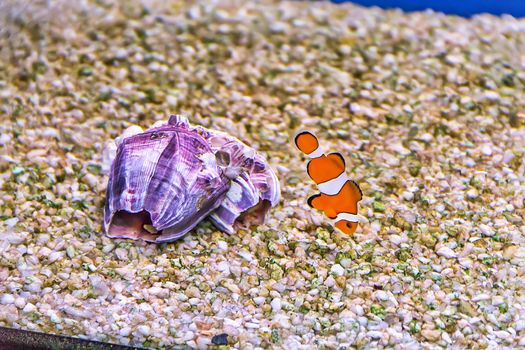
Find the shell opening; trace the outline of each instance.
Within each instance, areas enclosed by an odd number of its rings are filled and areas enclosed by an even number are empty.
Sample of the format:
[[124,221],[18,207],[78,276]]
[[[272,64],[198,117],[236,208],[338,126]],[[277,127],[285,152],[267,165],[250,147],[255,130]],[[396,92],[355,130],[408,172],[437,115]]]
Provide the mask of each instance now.
[[155,238],[162,231],[157,231],[152,225],[151,217],[149,212],[145,210],[136,213],[132,213],[124,210],[120,210],[115,213],[108,229],[108,236],[116,238],[149,239]]
[[270,207],[271,207],[271,203],[267,200],[261,200],[258,204],[249,209],[244,212],[236,219],[235,226],[239,228],[248,228],[252,225],[259,225],[264,223],[266,214]]

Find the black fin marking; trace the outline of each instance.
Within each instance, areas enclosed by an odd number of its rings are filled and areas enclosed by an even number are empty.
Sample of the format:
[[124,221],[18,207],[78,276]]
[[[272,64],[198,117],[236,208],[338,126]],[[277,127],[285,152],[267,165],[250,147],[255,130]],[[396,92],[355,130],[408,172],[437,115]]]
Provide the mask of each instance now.
[[313,180],[313,178],[310,173],[310,169],[311,163],[312,161],[310,160],[307,164],[306,170],[308,175],[310,178],[311,179]]
[[363,195],[361,190],[359,186],[355,181],[349,180],[349,181],[351,185],[351,187],[352,187],[358,191],[360,196],[359,197],[358,201],[360,201],[361,200]]
[[307,201],[308,205],[313,208],[318,209],[320,208],[317,208],[312,204],[313,200],[314,200],[322,195],[320,194],[316,194],[311,196],[310,196]]

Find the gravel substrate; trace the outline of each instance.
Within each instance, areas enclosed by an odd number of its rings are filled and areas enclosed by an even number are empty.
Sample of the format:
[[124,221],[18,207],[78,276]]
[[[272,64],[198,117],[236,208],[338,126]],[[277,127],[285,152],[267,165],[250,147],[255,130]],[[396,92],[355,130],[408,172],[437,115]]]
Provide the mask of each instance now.
[[[214,338],[237,348],[314,349],[387,348],[408,349],[448,347],[478,349],[525,347],[525,160],[525,120],[519,113],[525,111],[525,21],[485,15],[467,19],[427,12],[410,14],[326,3],[232,1],[215,5],[177,1],[79,1],[65,6],[65,1],[27,4],[3,0],[0,18],[0,325],[124,344],[168,348],[181,343],[204,349]],[[145,128],[172,113],[187,113],[191,122],[231,133],[266,154],[281,180],[283,201],[270,214],[266,224],[228,237],[205,220],[180,242],[159,245],[106,238],[102,232],[102,215],[107,177],[101,171],[103,145],[133,123]],[[306,198],[317,191],[305,173],[306,161],[289,140],[299,127],[315,131],[327,149],[345,154],[349,175],[360,184],[365,198],[359,203],[363,222],[353,238],[332,231],[323,215],[307,207]]]

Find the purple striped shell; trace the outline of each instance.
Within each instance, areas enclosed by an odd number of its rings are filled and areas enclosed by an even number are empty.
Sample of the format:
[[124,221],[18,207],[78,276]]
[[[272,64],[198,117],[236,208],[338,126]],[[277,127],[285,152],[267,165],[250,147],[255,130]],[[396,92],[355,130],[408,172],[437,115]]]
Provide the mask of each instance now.
[[278,204],[280,189],[278,180],[266,161],[260,154],[237,139],[221,132],[213,131],[200,127],[191,127],[184,116],[172,116],[166,125],[161,123],[144,132],[137,126],[130,127],[114,142],[107,145],[103,155],[104,169],[109,172],[109,178],[104,216],[104,227],[108,237],[138,239],[158,243],[176,240],[183,236],[208,216],[218,228],[230,234],[238,227],[262,223],[269,208]]

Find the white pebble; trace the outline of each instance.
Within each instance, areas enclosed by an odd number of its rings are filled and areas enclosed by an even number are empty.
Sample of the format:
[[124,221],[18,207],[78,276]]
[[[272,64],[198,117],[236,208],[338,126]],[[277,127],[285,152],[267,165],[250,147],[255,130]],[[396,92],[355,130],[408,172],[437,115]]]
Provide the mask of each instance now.
[[438,249],[436,253],[440,256],[443,256],[449,259],[457,257],[457,255],[453,250],[446,246],[442,246],[442,247]]
[[478,191],[475,189],[473,188],[468,191],[467,192],[467,198],[472,199],[474,199],[478,197]]
[[245,259],[246,260],[250,262],[254,261],[255,260],[252,254],[245,250],[242,250],[238,252],[238,255]]
[[499,305],[503,304],[504,302],[504,298],[501,296],[494,296],[492,299],[492,305],[496,306]]
[[77,109],[75,109],[66,114],[76,119],[80,119],[83,118],[84,114],[81,110]]
[[508,164],[514,157],[514,153],[510,150],[506,150],[504,154],[502,160],[505,164]]
[[458,261],[461,266],[465,268],[472,268],[473,264],[473,261],[470,259],[466,258],[462,258],[458,260]]
[[384,301],[389,300],[389,294],[384,291],[383,291],[380,290],[375,292],[375,298],[378,300]]
[[11,136],[7,134],[3,133],[0,136],[0,145],[3,146],[11,142]]
[[48,256],[49,262],[51,262],[51,263],[56,261],[60,259],[64,256],[64,252],[53,252]]
[[510,337],[510,333],[506,331],[497,331],[493,333],[499,338],[502,339],[508,339]]
[[491,156],[493,152],[492,148],[490,144],[484,144],[481,149],[481,151],[484,155],[489,156]]
[[23,309],[24,314],[25,313],[28,313],[35,312],[37,309],[35,305],[31,303],[27,303]]
[[217,265],[217,269],[223,273],[223,274],[228,275],[230,274],[230,270],[229,263],[226,261],[222,261]]
[[351,307],[351,311],[355,313],[356,315],[361,316],[364,314],[364,310],[362,306],[358,304],[353,304]]
[[395,245],[397,245],[401,244],[404,240],[401,236],[393,234],[389,238],[391,242]]
[[432,134],[426,133],[424,134],[419,138],[423,141],[426,142],[430,142],[433,138]]
[[124,131],[120,136],[115,139],[115,143],[117,147],[123,140],[127,138],[144,132],[144,131],[140,126],[136,125],[133,125],[124,130]]
[[499,98],[499,94],[495,91],[487,91],[484,93],[484,97],[489,100],[497,100]]
[[123,248],[118,248],[114,250],[117,257],[119,260],[123,260],[127,259],[128,255],[128,251]]
[[335,284],[335,280],[332,276],[328,276],[325,281],[324,284],[326,286],[330,288],[334,286]]
[[12,228],[18,223],[19,219],[15,217],[8,219],[4,221],[4,223],[7,227]]
[[378,331],[370,331],[366,333],[368,334],[367,335],[371,337],[373,339],[380,339],[382,336],[382,332]]
[[355,113],[359,113],[361,110],[362,109],[360,105],[356,103],[352,103],[350,106],[350,108],[351,112]]
[[26,305],[26,302],[24,298],[23,297],[20,297],[16,298],[14,303],[15,305],[16,306],[21,309]]
[[209,348],[211,344],[211,340],[209,337],[199,336],[198,337],[196,343],[197,347],[200,349],[207,349]]
[[271,303],[272,310],[275,312],[277,312],[281,310],[281,299],[279,298],[274,298]]
[[404,191],[402,194],[403,199],[408,200],[406,201],[410,201],[414,198],[414,194],[413,193],[408,191]]
[[383,64],[387,66],[390,66],[395,64],[396,63],[396,59],[394,55],[390,54],[388,54],[384,56],[383,60]]
[[146,325],[140,325],[137,329],[139,333],[140,333],[145,336],[149,336],[150,334],[150,327]]
[[49,311],[47,314],[51,321],[52,322],[56,324],[60,323],[62,322],[61,318],[57,315],[55,311]]
[[492,228],[487,225],[483,224],[482,223],[479,227],[483,235],[488,236],[494,236],[495,234],[494,230]]
[[47,256],[45,257],[49,256],[52,252],[52,250],[46,247],[42,247],[39,251],[39,255],[42,256]]
[[131,328],[129,327],[125,327],[121,329],[120,328],[119,335],[125,337],[129,336],[131,332]]
[[345,270],[340,264],[334,264],[331,268],[331,273],[332,273],[338,276],[342,276],[344,274]]
[[340,53],[345,56],[349,55],[351,52],[351,47],[347,45],[340,45],[338,49],[339,53]]
[[98,183],[98,177],[90,173],[89,173],[85,175],[84,175],[82,179],[89,187],[95,189]]
[[6,241],[10,243],[11,244],[18,244],[23,243],[26,239],[28,235],[27,233],[19,232],[11,232],[7,231],[5,232],[0,232],[0,241]]
[[103,173],[108,174],[110,170],[111,166],[112,163],[116,156],[117,146],[115,142],[111,140],[106,142],[104,149],[103,147],[102,156],[101,169]]
[[190,331],[188,331],[184,334],[183,339],[183,340],[188,341],[192,340],[194,337],[194,332]]
[[11,304],[13,304],[15,300],[14,296],[10,294],[3,294],[1,298],[0,299],[0,303],[4,305]]
[[464,165],[470,168],[475,166],[476,164],[476,163],[472,158],[466,157],[463,161]]
[[473,297],[472,300],[475,302],[486,300],[488,300],[492,297],[488,294],[482,293],[483,294],[479,294]]
[[165,294],[163,288],[157,287],[156,288],[155,286],[148,289],[148,293],[152,295],[157,296],[161,294]]
[[351,259],[345,259],[347,258],[340,260],[340,265],[344,267],[345,268],[349,268],[352,264],[353,263]]
[[265,303],[266,298],[264,297],[256,297],[254,298],[253,299],[254,303],[259,306]]

